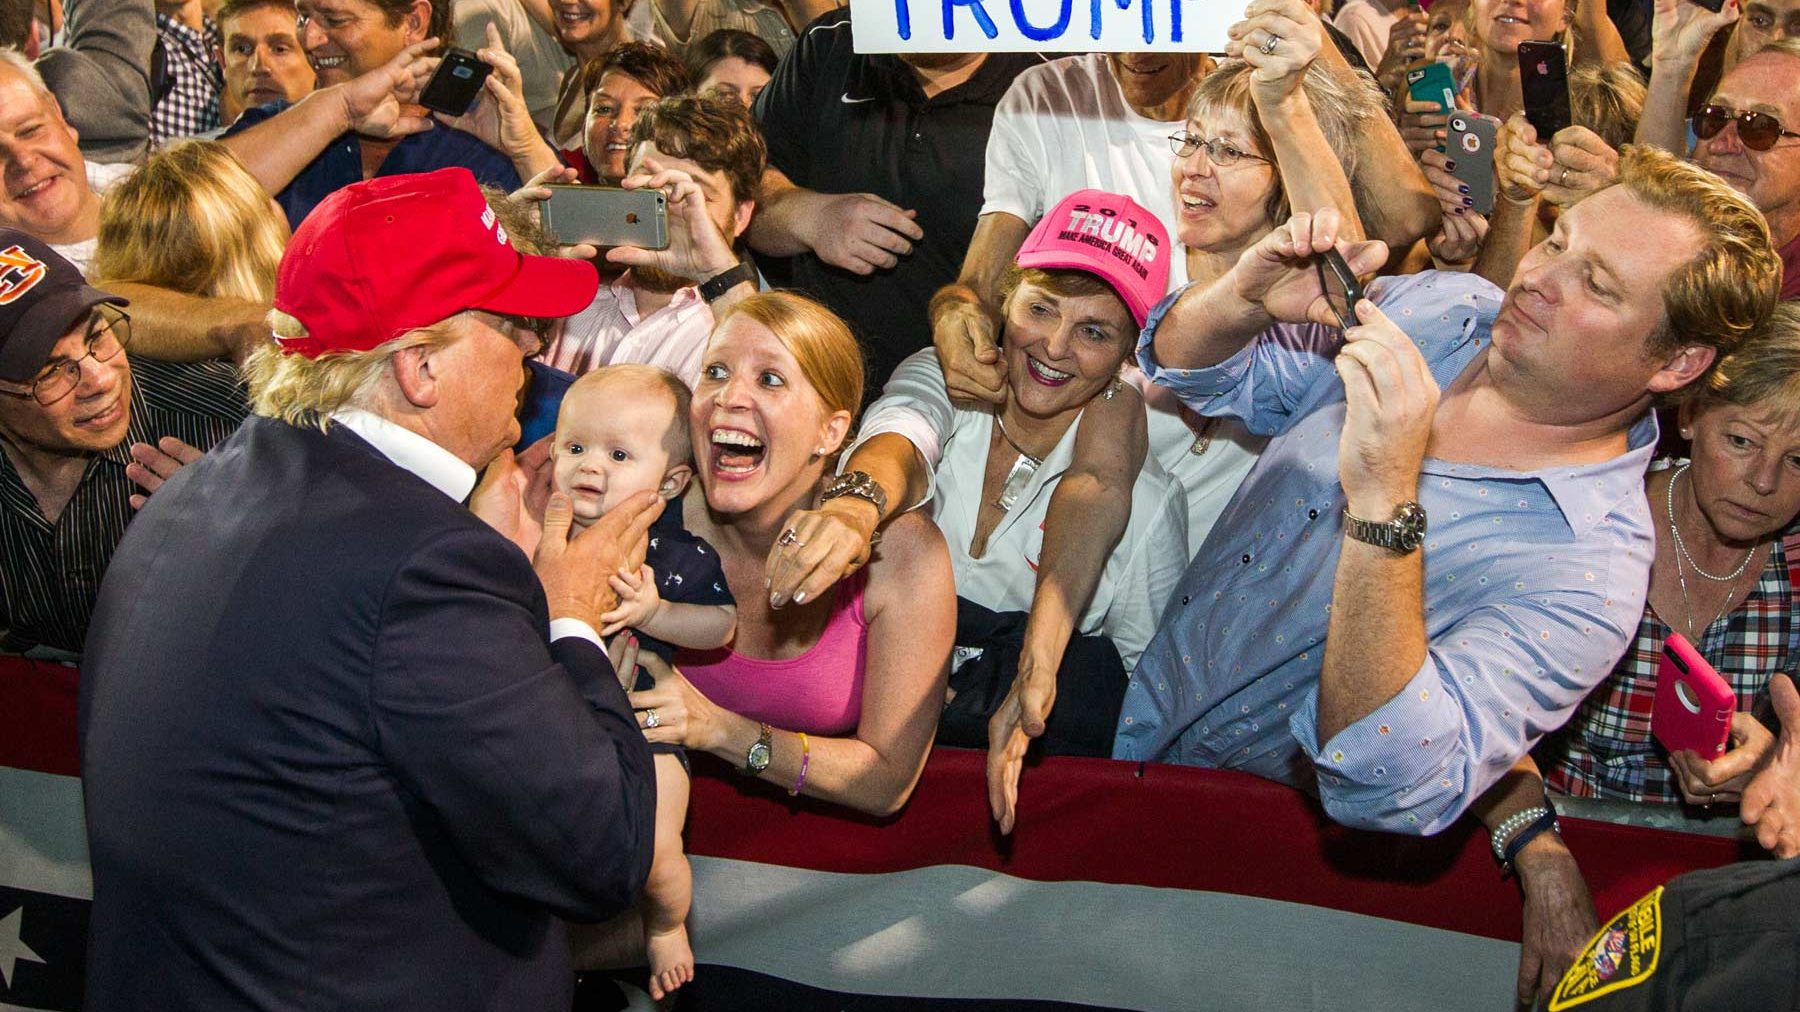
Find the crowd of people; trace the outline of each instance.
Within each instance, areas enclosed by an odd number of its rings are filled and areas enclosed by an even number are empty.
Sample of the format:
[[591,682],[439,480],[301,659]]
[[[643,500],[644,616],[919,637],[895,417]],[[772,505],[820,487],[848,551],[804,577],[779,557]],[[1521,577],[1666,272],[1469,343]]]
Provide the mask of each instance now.
[[[1040,752],[1239,769],[1311,792],[1338,823],[1422,835],[1476,816],[1525,896],[1519,999],[1548,995],[1598,923],[1579,868],[1555,831],[1561,795],[1736,814],[1777,857],[1800,856],[1800,456],[1800,1],[1251,0],[1222,52],[858,54],[847,7],[765,0],[0,0],[0,651],[82,662],[81,741],[95,887],[89,997],[100,1008],[319,1001],[498,1008],[567,1006],[574,967],[647,963],[657,999],[690,981],[687,752],[705,751],[778,788],[880,818],[903,809],[934,743],[987,749],[989,808],[1002,834],[1030,801],[1026,757]],[[1652,730],[1668,644],[1691,644],[1735,698],[1720,751],[1668,750]],[[545,214],[569,185],[661,191],[667,244],[595,246]],[[1567,53],[1569,125],[1540,136],[1521,73],[1520,45],[1549,43]],[[466,113],[418,104],[452,46],[490,68]],[[1413,87],[1427,69],[1452,83],[1441,99]],[[292,896],[295,868],[324,891]]]

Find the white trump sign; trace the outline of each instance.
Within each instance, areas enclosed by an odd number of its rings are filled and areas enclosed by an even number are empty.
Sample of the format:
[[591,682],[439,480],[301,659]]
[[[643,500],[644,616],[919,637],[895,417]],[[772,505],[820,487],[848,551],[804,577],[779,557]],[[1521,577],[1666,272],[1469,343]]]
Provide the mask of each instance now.
[[1066,52],[1224,51],[1227,27],[1243,18],[1243,0],[851,0],[855,52],[864,53],[933,52]]

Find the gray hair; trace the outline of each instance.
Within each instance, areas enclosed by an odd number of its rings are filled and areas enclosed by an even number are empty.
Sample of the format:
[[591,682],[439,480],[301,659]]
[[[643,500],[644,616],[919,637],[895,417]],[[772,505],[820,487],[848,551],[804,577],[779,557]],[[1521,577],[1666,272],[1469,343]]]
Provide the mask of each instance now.
[[[1357,182],[1357,155],[1356,140],[1364,125],[1386,115],[1382,93],[1372,78],[1361,71],[1339,72],[1316,60],[1306,70],[1300,86],[1330,148],[1337,154],[1359,205],[1363,204],[1363,191]],[[1270,138],[1257,113],[1250,92],[1252,66],[1241,60],[1226,60],[1202,80],[1190,100],[1186,113],[1190,120],[1212,110],[1243,116],[1258,146],[1268,154],[1276,169],[1275,186],[1266,208],[1270,220],[1278,222],[1288,217],[1289,206]]]

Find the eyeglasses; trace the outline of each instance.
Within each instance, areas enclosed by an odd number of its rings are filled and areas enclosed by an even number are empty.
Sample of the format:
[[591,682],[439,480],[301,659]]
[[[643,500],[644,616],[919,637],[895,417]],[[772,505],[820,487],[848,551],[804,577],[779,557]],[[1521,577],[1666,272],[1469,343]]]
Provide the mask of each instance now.
[[1222,138],[1204,139],[1186,132],[1179,132],[1168,136],[1171,148],[1178,158],[1187,158],[1203,147],[1210,161],[1218,167],[1230,167],[1245,159],[1268,163],[1269,159],[1242,150]]
[[74,391],[81,381],[83,361],[91,356],[96,362],[106,362],[117,356],[130,341],[131,329],[129,316],[115,307],[105,304],[96,307],[89,319],[85,340],[84,352],[81,356],[52,363],[24,390],[0,388],[0,392],[21,399],[30,398],[45,406],[53,405]]
[[1692,116],[1691,125],[1699,139],[1706,140],[1718,135],[1728,123],[1736,122],[1739,138],[1746,148],[1757,151],[1767,151],[1774,147],[1782,137],[1800,137],[1800,133],[1786,130],[1777,118],[1761,112],[1742,112],[1718,105],[1706,105]]

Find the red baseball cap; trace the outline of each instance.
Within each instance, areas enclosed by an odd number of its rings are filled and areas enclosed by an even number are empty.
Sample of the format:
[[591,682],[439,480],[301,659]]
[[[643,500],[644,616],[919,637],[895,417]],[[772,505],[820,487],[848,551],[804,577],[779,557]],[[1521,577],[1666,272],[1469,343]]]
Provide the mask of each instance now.
[[1066,196],[1036,224],[1014,259],[1019,267],[1078,269],[1097,275],[1115,290],[1141,327],[1149,311],[1166,293],[1171,258],[1175,253],[1163,222],[1128,196],[1086,188]]
[[578,312],[591,304],[600,283],[594,266],[582,260],[520,254],[512,245],[469,169],[457,167],[427,173],[381,177],[353,184],[331,194],[307,216],[289,242],[279,268],[274,306],[306,325],[306,338],[276,338],[285,351],[313,358],[328,352],[368,351],[408,331],[434,324],[472,308],[510,316],[561,318]]

